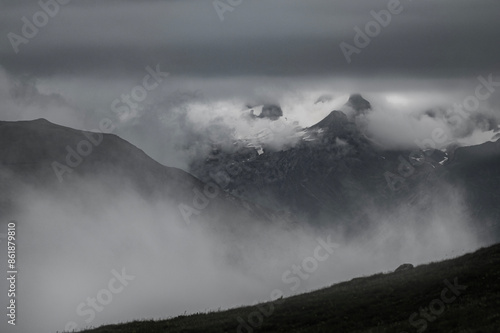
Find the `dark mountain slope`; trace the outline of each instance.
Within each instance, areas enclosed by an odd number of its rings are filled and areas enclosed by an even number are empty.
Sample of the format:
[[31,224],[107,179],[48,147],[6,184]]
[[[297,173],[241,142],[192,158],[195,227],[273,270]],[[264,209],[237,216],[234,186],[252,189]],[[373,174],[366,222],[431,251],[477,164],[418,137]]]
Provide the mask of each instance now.
[[[30,121],[0,122],[0,150],[1,200],[4,211],[14,206],[16,189],[27,186],[45,190],[64,191],[72,190],[78,193],[78,182],[86,179],[100,182],[104,186],[117,192],[133,189],[149,200],[165,200],[174,205],[184,204],[193,207],[195,199],[201,197],[195,193],[205,194],[208,204],[202,217],[215,223],[221,222],[220,214],[225,211],[228,215],[235,214],[240,217],[242,222],[252,219],[270,222],[278,217],[271,211],[243,201],[228,194],[213,186],[209,186],[186,172],[179,169],[167,167],[153,160],[141,150],[115,135],[91,133],[53,124],[43,119]],[[203,207],[206,199],[201,199]],[[193,214],[193,219],[199,217]]]
[[[134,186],[143,191],[151,191],[162,188],[167,193],[174,193],[185,194],[191,191],[194,185],[198,187],[203,184],[194,177],[178,169],[166,167],[153,160],[141,150],[115,135],[105,133],[100,141],[97,133],[81,131],[53,124],[44,119],[39,119],[34,121],[0,122],[0,166],[18,176],[35,183],[46,184],[69,181],[78,176],[95,175],[112,175],[122,177],[131,181]],[[68,166],[67,171],[61,170],[60,180],[54,170],[54,161],[61,166]],[[81,144],[81,142],[90,142],[89,137],[93,138],[98,144]],[[68,165],[68,155],[70,155],[69,161],[74,163]],[[153,175],[161,179],[153,179]]]
[[85,331],[90,333],[175,332],[208,333],[231,332],[315,332],[344,332],[370,333],[401,332],[500,333],[500,245],[495,245],[454,259],[423,265],[402,272],[379,274],[368,277],[358,278],[316,291],[267,303],[233,309],[225,311],[183,316],[167,320],[155,321],[135,321],[127,324],[111,325]]

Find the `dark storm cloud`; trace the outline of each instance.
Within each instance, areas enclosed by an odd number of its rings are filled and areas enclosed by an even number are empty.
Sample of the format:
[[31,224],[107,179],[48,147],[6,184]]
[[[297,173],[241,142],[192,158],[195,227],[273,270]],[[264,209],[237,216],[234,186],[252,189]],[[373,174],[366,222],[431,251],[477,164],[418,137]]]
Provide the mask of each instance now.
[[485,0],[473,1],[401,1],[402,14],[392,16],[392,22],[359,53],[352,56],[352,63],[348,65],[339,45],[342,41],[354,45],[355,25],[363,29],[366,23],[373,19],[369,13],[387,8],[388,0],[354,2],[345,0],[339,1],[255,1],[245,0],[232,11],[225,12],[221,22],[212,1],[105,1],[73,1],[66,5],[26,44],[19,45],[19,54],[15,53],[6,35],[11,32],[21,35],[22,17],[30,19],[41,8],[35,1],[19,1],[2,4],[3,9],[0,15],[0,63],[11,73],[27,73],[44,76],[60,73],[76,74],[93,72],[98,73],[119,73],[142,69],[147,64],[162,62],[172,73],[191,76],[292,75],[383,75],[440,77],[474,75],[485,72],[494,72],[499,69],[498,57],[500,49],[496,39],[500,26],[497,16],[500,11],[500,2]]

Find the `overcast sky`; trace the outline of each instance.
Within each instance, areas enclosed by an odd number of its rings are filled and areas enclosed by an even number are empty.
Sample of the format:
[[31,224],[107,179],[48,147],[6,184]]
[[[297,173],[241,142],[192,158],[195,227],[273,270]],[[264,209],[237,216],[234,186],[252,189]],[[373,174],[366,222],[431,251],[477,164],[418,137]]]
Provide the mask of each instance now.
[[[478,75],[497,78],[500,71],[500,46],[498,42],[500,2],[496,0],[401,0],[399,6],[390,7],[395,0],[354,1],[350,0],[222,0],[118,1],[74,0],[57,8],[47,7],[51,15],[44,14],[37,0],[0,1],[0,93],[4,102],[0,109],[0,119],[7,120],[43,118],[71,127],[93,129],[104,116],[118,117],[117,133],[145,150],[163,163],[182,167],[174,148],[165,150],[164,140],[175,141],[180,145],[187,145],[192,133],[200,131],[201,124],[193,124],[193,108],[205,125],[240,114],[245,103],[274,102],[283,105],[285,116],[305,126],[319,120],[344,102],[352,92],[360,92],[373,99],[390,94],[399,109],[387,111],[387,117],[405,122],[398,113],[403,106],[407,113],[460,103],[475,90]],[[110,107],[113,101],[143,82],[147,66],[169,73],[159,87],[150,92],[138,110],[118,116]],[[495,93],[480,107],[492,115],[500,106],[500,93]],[[374,25],[373,11],[378,13],[391,7],[393,12],[388,23]],[[314,101],[322,94],[333,94],[337,103],[314,106]],[[370,42],[356,39],[357,30],[371,29]],[[430,128],[408,125],[423,137],[429,136]],[[195,99],[196,105],[178,109],[187,99]],[[350,45],[349,63],[340,45]],[[179,128],[179,122],[184,126],[181,133],[159,138]],[[14,101],[12,95],[12,86],[18,87]]]
[[345,0],[276,0],[258,1],[244,0],[238,5],[222,13],[223,22],[211,1],[182,0],[176,1],[122,1],[74,0],[67,4],[26,44],[21,44],[17,55],[6,35],[10,32],[22,35],[23,15],[33,22],[33,15],[41,9],[37,1],[2,1],[0,17],[0,62],[9,72],[41,75],[113,72],[117,74],[160,62],[174,75],[215,76],[246,75],[367,75],[373,73],[388,75],[443,77],[457,77],[498,70],[500,47],[498,42],[500,2],[492,0],[439,0],[401,1],[401,14],[393,15],[391,23],[381,31],[361,53],[353,56],[352,64],[348,65],[339,45],[342,41],[353,44],[355,26],[362,28],[372,19],[370,12],[386,9],[390,0],[355,1]]

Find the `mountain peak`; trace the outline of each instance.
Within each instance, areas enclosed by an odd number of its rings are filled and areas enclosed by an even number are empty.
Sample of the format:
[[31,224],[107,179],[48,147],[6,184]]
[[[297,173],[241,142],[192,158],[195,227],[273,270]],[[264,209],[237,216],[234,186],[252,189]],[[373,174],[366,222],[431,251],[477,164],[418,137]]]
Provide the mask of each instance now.
[[56,125],[44,118],[37,118],[39,119],[28,120],[8,121],[0,121],[0,123],[5,124],[17,124],[36,125]]
[[45,124],[50,123],[47,119],[43,118],[39,118],[37,119],[33,119],[32,122],[40,123],[44,123]]
[[330,137],[347,137],[351,135],[356,130],[356,126],[353,122],[349,120],[346,114],[342,111],[334,110],[326,117],[322,120],[316,124],[310,127],[309,130],[315,132],[319,133],[323,133]]
[[264,105],[254,106],[252,107],[248,105],[250,113],[251,118],[265,118],[269,119],[273,121],[278,119],[283,116],[283,112],[279,104],[262,104]]
[[329,113],[329,115],[319,122],[311,127],[312,128],[328,128],[333,127],[342,126],[348,123],[349,122],[347,117],[346,114],[341,111],[335,110]]
[[350,107],[356,111],[356,113],[363,113],[368,110],[372,109],[370,102],[363,98],[361,94],[357,93],[355,94],[351,94],[348,101],[346,105]]
[[265,104],[263,106],[261,114],[257,117],[262,118],[268,118],[271,120],[276,120],[283,116],[283,112],[280,106],[279,105],[271,104]]

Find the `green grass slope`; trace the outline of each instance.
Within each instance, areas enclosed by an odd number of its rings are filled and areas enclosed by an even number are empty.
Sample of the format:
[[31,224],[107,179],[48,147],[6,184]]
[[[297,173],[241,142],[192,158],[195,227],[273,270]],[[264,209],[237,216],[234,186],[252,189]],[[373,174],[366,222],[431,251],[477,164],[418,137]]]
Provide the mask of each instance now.
[[358,332],[374,333],[391,332],[406,333],[419,332],[457,332],[461,333],[500,332],[500,243],[454,259],[419,266],[407,271],[375,275],[368,277],[358,278],[316,291],[254,306],[242,307],[224,311],[176,317],[172,319],[156,321],[137,321],[115,325],[110,325],[86,331],[94,333],[187,332],[209,333],[214,332]]

